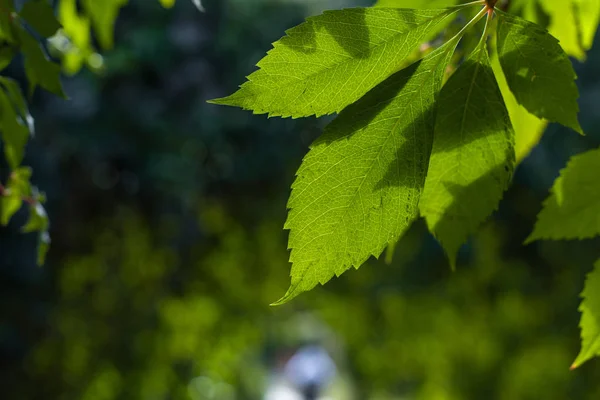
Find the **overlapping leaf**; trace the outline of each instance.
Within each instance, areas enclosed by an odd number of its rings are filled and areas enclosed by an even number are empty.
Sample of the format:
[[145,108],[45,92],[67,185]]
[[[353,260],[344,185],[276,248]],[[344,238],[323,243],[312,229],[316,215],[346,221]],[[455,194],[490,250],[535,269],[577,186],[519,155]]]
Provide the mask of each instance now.
[[573,157],[554,184],[551,195],[546,201],[543,209],[540,213],[534,231],[526,242],[542,239],[579,239],[590,238],[600,234],[600,186],[598,176],[600,169],[600,148]]
[[286,36],[274,44],[274,48],[258,63],[259,69],[248,77],[248,81],[234,95],[213,101],[217,104],[236,106],[273,116],[294,117],[319,116],[338,112],[359,99],[371,89],[398,70],[403,61],[435,30],[436,25],[453,14],[454,10],[417,10],[382,8],[355,8],[328,12],[316,17],[309,18],[306,22],[288,31]]
[[491,62],[493,71],[505,102],[515,134],[515,154],[517,163],[521,162],[539,142],[548,124],[547,120],[540,119],[530,113],[522,106],[517,101],[509,87],[497,57],[492,57]]
[[424,190],[419,206],[430,230],[442,244],[448,255],[450,262],[454,266],[457,250],[479,226],[497,207],[510,181],[515,162],[514,145],[514,134],[502,96],[492,71],[486,45],[483,40],[443,88],[439,100],[432,155]]
[[314,143],[298,172],[289,203],[290,212],[286,227],[290,232],[289,246],[291,250],[292,272],[291,288],[280,302],[288,301],[300,293],[328,280],[352,267],[358,267],[372,255],[379,256],[387,245],[398,238],[418,215],[418,202],[423,186],[430,154],[435,116],[435,101],[456,43],[455,40],[432,53],[422,60],[388,78],[356,103],[348,107],[326,129],[322,137]]
[[500,63],[505,74],[509,86],[517,101],[533,114],[540,118],[560,123],[582,134],[577,115],[579,111],[577,102],[578,90],[575,84],[576,75],[570,61],[556,39],[537,25],[520,18],[498,11],[500,15],[497,30],[497,45]]
[[580,323],[582,343],[582,348],[571,368],[574,369],[595,356],[600,356],[600,259],[596,264],[594,270],[588,275],[583,293],[582,294],[583,300],[579,309],[582,314]]

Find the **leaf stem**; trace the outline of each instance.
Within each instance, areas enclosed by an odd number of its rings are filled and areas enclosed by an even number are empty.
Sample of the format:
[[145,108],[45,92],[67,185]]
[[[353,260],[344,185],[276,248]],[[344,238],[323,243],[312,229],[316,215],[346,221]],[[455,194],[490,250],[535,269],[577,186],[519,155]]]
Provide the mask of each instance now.
[[[487,12],[488,14],[488,10],[487,6],[483,7],[481,11],[472,19],[453,37],[447,42],[449,42],[457,40],[460,40],[466,31],[476,24],[484,17]],[[480,2],[478,2],[482,4],[484,3]]]
[[487,15],[485,27],[483,32],[482,35],[479,45],[482,45],[482,42],[485,42],[486,39],[489,34],[489,30],[491,25],[491,21],[493,17],[494,11],[494,9],[488,9],[490,8],[486,9]]
[[471,6],[480,5],[486,5],[486,1],[484,0],[476,0],[478,1],[474,1],[467,3],[462,4],[446,7],[450,9],[457,8],[461,9],[466,8]]

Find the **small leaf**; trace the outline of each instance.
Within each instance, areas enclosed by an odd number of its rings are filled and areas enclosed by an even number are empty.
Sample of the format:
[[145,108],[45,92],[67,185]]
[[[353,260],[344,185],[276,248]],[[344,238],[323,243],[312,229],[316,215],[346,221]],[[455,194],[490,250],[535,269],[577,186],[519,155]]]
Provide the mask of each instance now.
[[422,190],[430,154],[435,112],[435,101],[442,84],[445,71],[457,42],[453,42],[435,51],[422,60],[388,78],[356,103],[348,107],[326,128],[324,133],[312,146],[297,174],[288,206],[290,210],[285,228],[290,230],[289,246],[291,253],[290,260],[293,264],[291,273],[292,281],[287,293],[277,304],[288,301],[299,294],[327,281],[353,267],[357,268],[372,255],[378,257],[389,243],[398,239],[418,215],[418,200]]
[[594,270],[588,275],[582,295],[583,300],[579,308],[582,314],[580,322],[582,345],[581,350],[579,354],[570,369],[574,369],[595,356],[600,356],[600,259],[596,264]]
[[127,4],[128,0],[104,0],[100,1],[96,0],[84,0],[83,4],[93,24],[99,41],[101,46],[106,49],[112,48],[114,44],[114,26],[120,9]]
[[600,21],[600,0],[577,0],[576,5],[578,24],[580,31],[581,45],[583,50],[587,51],[591,49]]
[[42,204],[38,202],[30,206],[30,214],[29,219],[27,223],[22,229],[22,233],[40,232],[47,231],[49,226],[49,222],[47,214]]
[[544,202],[544,207],[540,213],[533,232],[526,243],[542,239],[560,240],[565,239],[581,239],[590,238],[600,234],[600,187],[598,177],[600,169],[600,149],[595,149],[573,157],[554,184],[549,198]]
[[45,264],[46,257],[48,252],[50,248],[51,241],[49,233],[46,231],[42,231],[39,235],[38,243],[37,266],[41,266]]
[[175,2],[175,0],[159,0],[162,6],[166,8],[170,8],[174,6]]
[[50,92],[62,97],[65,97],[60,79],[60,66],[48,59],[39,42],[20,26],[18,32],[22,50],[25,57],[25,70],[29,83],[29,95],[32,96],[35,89],[38,85]]
[[251,110],[258,114],[267,113],[271,116],[294,117],[319,116],[338,112],[359,99],[371,89],[394,73],[419,45],[435,31],[437,25],[452,15],[457,10],[417,10],[382,8],[355,8],[326,12],[319,16],[309,18],[306,22],[288,31],[286,36],[274,44],[274,48],[257,65],[261,68],[249,76],[248,81],[232,96],[211,101],[215,104],[236,106]]
[[60,35],[65,35],[69,40],[68,45],[64,51],[62,62],[62,66],[68,74],[73,75],[79,71],[85,63],[88,57],[95,54],[91,44],[91,35],[90,37],[91,23],[89,18],[79,13],[77,0],[61,0],[58,5],[59,19],[64,27]]
[[41,35],[45,37],[53,36],[61,27],[61,26],[54,14],[54,10],[50,4],[45,0],[31,0],[26,2],[19,14],[19,16],[23,19]]
[[29,182],[31,175],[31,169],[23,167],[17,169],[10,174],[9,180],[0,197],[0,204],[1,210],[0,219],[0,223],[5,226],[7,225],[12,217],[21,207],[23,202],[23,198],[30,195],[31,191],[31,187]]
[[0,128],[2,132],[2,137],[4,141],[4,151],[6,159],[9,165],[13,170],[19,167],[23,159],[25,148],[30,135],[28,120],[23,120],[23,116],[17,113],[18,99],[11,99],[3,87],[0,86]]
[[0,46],[0,71],[5,69],[5,68],[9,66],[13,59],[16,52],[14,47],[12,45],[4,44]]
[[558,39],[562,48],[571,56],[575,57],[581,61],[585,59],[585,53],[581,45],[579,38],[579,25],[576,14],[575,0],[563,0],[555,1],[539,1],[539,3],[547,14],[550,16],[550,24],[548,27],[550,34]]
[[443,245],[453,269],[458,249],[478,227],[497,207],[510,181],[515,164],[514,143],[514,134],[503,99],[492,71],[485,41],[483,41],[444,86],[439,99],[432,154],[424,190],[420,203],[420,209],[431,231]]
[[6,92],[10,100],[14,107],[20,122],[24,125],[26,125],[31,135],[33,135],[35,130],[34,121],[28,109],[27,103],[25,100],[19,84],[13,79],[0,76],[0,85]]
[[540,118],[559,123],[571,128],[578,132],[583,133],[578,121],[577,115],[579,111],[577,100],[579,96],[575,83],[576,75],[573,69],[571,62],[555,38],[537,25],[520,18],[498,11],[500,15],[497,31],[497,37],[499,60],[510,88],[519,103],[525,107],[528,111]]
[[22,199],[18,196],[6,194],[0,197],[0,210],[1,212],[0,217],[0,221],[3,226],[7,226],[14,214],[21,208],[22,204]]
[[14,1],[0,0],[0,6],[4,9],[0,14],[0,40],[6,41],[10,43],[14,42],[13,26]]

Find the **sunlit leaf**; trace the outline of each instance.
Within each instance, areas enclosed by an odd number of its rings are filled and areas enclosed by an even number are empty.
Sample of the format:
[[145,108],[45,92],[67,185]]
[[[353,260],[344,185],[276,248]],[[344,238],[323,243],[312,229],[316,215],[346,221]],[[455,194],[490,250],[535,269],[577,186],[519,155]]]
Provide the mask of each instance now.
[[127,4],[128,0],[105,0],[101,1],[93,0],[84,0],[83,2],[85,9],[91,20],[101,46],[106,49],[112,48],[114,43],[114,25],[120,9]]
[[530,113],[522,106],[517,101],[513,94],[510,90],[497,56],[493,56],[491,60],[492,67],[510,117],[511,122],[515,133],[515,152],[517,164],[521,162],[539,142],[548,125],[546,120],[540,119]]
[[357,268],[372,255],[378,257],[390,242],[396,241],[418,215],[418,203],[427,170],[434,126],[435,102],[456,42],[452,42],[432,53],[422,60],[388,78],[355,104],[348,107],[327,127],[323,135],[314,143],[299,170],[288,205],[290,212],[285,228],[290,230],[289,246],[291,250],[292,280],[289,290],[278,303],[286,302],[299,294],[327,281],[353,267]]
[[594,270],[588,275],[582,295],[583,300],[579,308],[580,312],[582,313],[580,323],[582,343],[581,351],[574,362],[571,368],[575,369],[585,362],[596,356],[600,356],[600,259],[596,264]]
[[4,144],[4,153],[9,165],[13,170],[19,167],[23,159],[25,147],[30,135],[30,122],[27,118],[29,113],[25,116],[18,112],[20,102],[23,100],[19,89],[18,94],[21,99],[12,97],[10,92],[11,88],[6,85],[7,79],[3,78],[0,85],[0,127]]
[[515,164],[514,143],[514,134],[506,107],[492,71],[486,45],[483,40],[476,49],[443,88],[439,100],[432,154],[424,190],[419,206],[430,230],[443,246],[453,267],[460,247],[479,226],[497,207],[510,181]]
[[10,174],[9,179],[0,196],[0,223],[5,226],[7,225],[14,214],[22,207],[23,199],[31,194],[31,187],[29,182],[31,175],[31,169],[22,167],[16,169]]
[[510,88],[519,103],[525,107],[528,111],[540,118],[560,123],[582,134],[577,115],[579,111],[577,101],[579,94],[575,83],[576,75],[569,59],[554,37],[536,25],[523,19],[499,12],[500,16],[497,31],[497,45],[499,56],[499,60]]
[[590,238],[600,234],[600,187],[598,179],[598,171],[600,171],[600,148],[573,157],[554,184],[549,198],[544,202],[544,207],[540,213],[534,230],[527,242],[543,239],[559,240],[564,239],[579,239]]
[[214,100],[213,103],[241,107],[260,114],[267,113],[271,116],[298,117],[336,113],[359,99],[371,89],[398,70],[398,66],[435,30],[436,25],[452,15],[454,11],[442,10],[419,10],[376,8],[356,8],[336,11],[328,11],[319,16],[310,18],[304,23],[288,31],[286,36],[274,44],[274,48],[257,65],[261,68],[249,76],[248,81],[234,94],[225,98]]

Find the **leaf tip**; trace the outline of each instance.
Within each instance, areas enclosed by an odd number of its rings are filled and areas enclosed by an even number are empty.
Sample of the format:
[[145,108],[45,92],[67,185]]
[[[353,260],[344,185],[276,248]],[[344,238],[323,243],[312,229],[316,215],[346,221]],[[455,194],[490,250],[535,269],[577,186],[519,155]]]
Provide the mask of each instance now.
[[533,233],[527,237],[523,242],[523,245],[526,246],[538,240],[538,239]]
[[570,368],[570,371],[573,371],[579,367],[579,364],[575,362],[570,366],[569,370]]
[[287,303],[297,296],[299,295],[298,291],[294,289],[296,288],[290,287],[284,296],[282,297],[278,300],[270,304],[271,307],[274,307],[283,305]]

